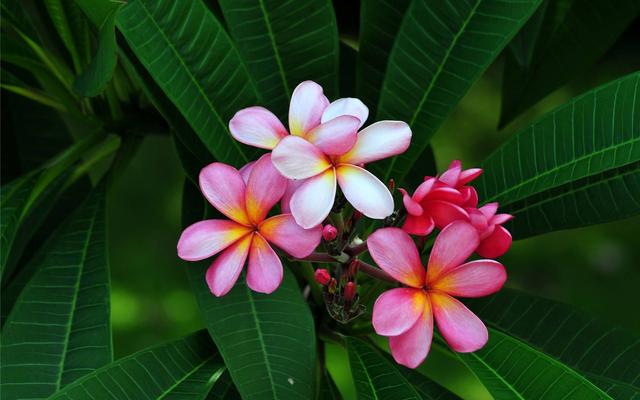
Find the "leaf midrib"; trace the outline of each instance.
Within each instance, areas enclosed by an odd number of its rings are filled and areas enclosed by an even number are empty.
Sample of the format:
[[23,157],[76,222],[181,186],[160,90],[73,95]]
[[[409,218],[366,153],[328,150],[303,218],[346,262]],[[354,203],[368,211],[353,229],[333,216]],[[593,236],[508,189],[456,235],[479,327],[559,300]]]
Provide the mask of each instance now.
[[190,377],[209,361],[214,358],[214,354],[212,354],[205,359],[199,364],[193,368],[190,372],[186,374],[172,385],[160,394],[157,400],[160,400],[164,398],[174,389],[179,385]]
[[270,20],[268,15],[264,4],[264,0],[259,0],[260,7],[263,14],[271,46],[272,46],[277,64],[278,66],[285,91],[286,96],[288,101],[290,101],[291,93],[287,82],[283,64],[280,56],[278,48],[275,41],[275,36],[272,29]]
[[369,387],[371,387],[373,391],[371,391],[374,396],[376,400],[380,400],[375,389],[373,382],[364,362],[360,356],[359,352],[356,350],[354,352],[361,366],[362,371],[364,372],[366,376],[369,383]]
[[257,313],[254,302],[253,295],[250,290],[248,286],[245,286],[245,289],[248,293],[249,304],[250,304],[252,313],[251,314],[255,324],[258,338],[262,351],[263,358],[265,363],[269,380],[270,385],[273,393],[274,398],[277,398],[277,392],[275,386],[275,382],[273,377],[273,373],[267,355],[267,351],[263,336],[262,329],[260,325],[259,319],[256,317]]

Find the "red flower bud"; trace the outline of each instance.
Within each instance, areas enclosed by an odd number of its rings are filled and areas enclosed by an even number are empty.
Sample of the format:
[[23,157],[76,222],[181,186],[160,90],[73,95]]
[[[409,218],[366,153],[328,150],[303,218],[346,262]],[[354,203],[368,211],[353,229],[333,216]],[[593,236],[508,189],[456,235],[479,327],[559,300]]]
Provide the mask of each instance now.
[[323,239],[328,242],[334,240],[337,236],[338,232],[336,228],[332,225],[328,224],[323,227],[322,234]]
[[355,283],[350,281],[345,286],[343,294],[345,299],[345,301],[349,302],[353,301],[354,298],[356,293],[357,288]]
[[354,258],[350,263],[347,270],[347,274],[352,277],[354,277],[357,275],[359,264],[359,260]]
[[314,277],[315,281],[324,286],[328,284],[331,278],[330,274],[329,273],[326,269],[317,269],[314,273]]
[[395,182],[393,178],[391,178],[388,182],[388,187],[390,192],[393,192],[395,189]]

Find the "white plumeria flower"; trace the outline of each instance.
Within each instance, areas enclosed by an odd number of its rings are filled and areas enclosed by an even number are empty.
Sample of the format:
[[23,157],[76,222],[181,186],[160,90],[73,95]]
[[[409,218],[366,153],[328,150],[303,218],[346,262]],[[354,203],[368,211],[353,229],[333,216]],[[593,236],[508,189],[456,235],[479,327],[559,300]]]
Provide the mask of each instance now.
[[253,146],[272,150],[272,161],[277,170],[285,177],[292,180],[283,201],[283,210],[291,212],[297,223],[304,228],[310,228],[322,223],[333,207],[338,184],[346,198],[356,210],[373,219],[382,219],[393,213],[394,203],[391,194],[385,184],[363,168],[364,164],[400,154],[408,148],[412,132],[406,123],[399,121],[379,121],[358,132],[368,117],[369,110],[360,100],[353,98],[343,98],[330,103],[324,95],[321,86],[311,81],[304,81],[293,92],[289,112],[290,135],[275,115],[261,107],[252,107],[239,111],[230,122],[230,131],[238,141]]

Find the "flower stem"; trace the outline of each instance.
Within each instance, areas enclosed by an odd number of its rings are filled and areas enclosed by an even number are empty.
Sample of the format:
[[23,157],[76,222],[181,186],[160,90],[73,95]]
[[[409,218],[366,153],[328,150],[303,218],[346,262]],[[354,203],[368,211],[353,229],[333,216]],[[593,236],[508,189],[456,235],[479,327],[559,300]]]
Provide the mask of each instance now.
[[359,270],[370,276],[380,280],[389,282],[394,283],[397,281],[391,277],[391,276],[381,269],[373,266],[359,259],[359,264],[358,266]]

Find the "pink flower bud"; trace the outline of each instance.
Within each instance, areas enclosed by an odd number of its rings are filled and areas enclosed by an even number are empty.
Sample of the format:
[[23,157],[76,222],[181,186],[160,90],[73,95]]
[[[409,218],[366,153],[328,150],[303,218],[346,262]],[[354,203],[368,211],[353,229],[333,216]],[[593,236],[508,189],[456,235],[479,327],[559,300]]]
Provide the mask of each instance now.
[[331,278],[330,274],[329,273],[326,269],[317,269],[314,273],[314,277],[315,281],[324,286],[328,284]]
[[328,242],[334,240],[337,236],[338,232],[336,228],[332,225],[328,224],[323,227],[322,234],[323,239]]
[[345,286],[344,291],[344,295],[345,301],[350,302],[354,299],[356,292],[357,287],[355,283],[350,281]]

